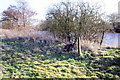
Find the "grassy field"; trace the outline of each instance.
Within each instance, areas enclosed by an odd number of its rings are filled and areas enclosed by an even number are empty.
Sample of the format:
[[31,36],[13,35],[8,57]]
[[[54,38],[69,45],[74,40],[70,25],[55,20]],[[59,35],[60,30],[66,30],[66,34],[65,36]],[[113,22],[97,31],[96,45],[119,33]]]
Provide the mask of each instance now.
[[83,51],[83,56],[79,56],[77,53],[69,52],[63,52],[62,49],[64,44],[59,41],[39,40],[41,41],[35,42],[33,41],[35,40],[28,40],[20,38],[21,39],[14,40],[16,39],[8,39],[1,41],[1,46],[0,51],[1,49],[0,57],[1,55],[0,62],[2,67],[1,68],[2,71],[1,76],[3,78],[101,78],[99,79],[106,78],[114,78],[119,79],[120,77],[120,49],[114,48],[105,48],[101,49],[101,52],[94,54],[91,52]]

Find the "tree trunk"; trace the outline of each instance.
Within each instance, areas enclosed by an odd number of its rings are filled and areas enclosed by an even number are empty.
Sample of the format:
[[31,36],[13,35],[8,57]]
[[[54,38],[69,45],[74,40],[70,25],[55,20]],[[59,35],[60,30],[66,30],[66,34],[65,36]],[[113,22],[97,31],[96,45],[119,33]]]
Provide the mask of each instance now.
[[71,38],[68,34],[67,39],[67,40],[70,44]]
[[104,37],[105,31],[104,32],[103,30],[101,39],[100,43],[100,47],[101,49],[102,45]]
[[81,57],[82,55],[81,48],[81,44],[80,37],[78,39],[78,53]]

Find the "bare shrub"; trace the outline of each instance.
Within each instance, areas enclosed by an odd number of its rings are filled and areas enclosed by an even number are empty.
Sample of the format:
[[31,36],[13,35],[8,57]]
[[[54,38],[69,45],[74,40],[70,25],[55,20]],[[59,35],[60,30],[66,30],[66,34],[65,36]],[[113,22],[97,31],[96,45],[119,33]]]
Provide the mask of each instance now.
[[86,40],[81,40],[81,42],[82,50],[89,51],[93,51],[91,52],[97,53],[97,52],[99,48],[99,47],[98,43],[96,43]]

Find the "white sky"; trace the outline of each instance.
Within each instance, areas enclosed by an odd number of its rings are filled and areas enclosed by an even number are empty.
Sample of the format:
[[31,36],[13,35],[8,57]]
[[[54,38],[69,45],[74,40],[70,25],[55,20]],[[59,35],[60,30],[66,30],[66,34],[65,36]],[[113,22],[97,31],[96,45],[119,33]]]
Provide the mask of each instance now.
[[[31,8],[38,13],[38,14],[37,18],[40,19],[45,19],[45,15],[49,7],[56,3],[57,3],[61,1],[67,1],[65,0],[25,0],[28,1]],[[106,14],[110,14],[116,12],[118,12],[118,1],[120,1],[120,0],[83,0],[81,1],[87,1],[91,3],[97,3],[101,5],[102,5],[102,8],[104,12],[105,10]],[[9,6],[10,5],[14,5],[15,4],[15,0],[0,0],[0,13],[2,13],[2,11],[7,9]],[[78,1],[76,2],[80,1],[82,0],[70,0],[68,1],[76,1],[74,2]]]

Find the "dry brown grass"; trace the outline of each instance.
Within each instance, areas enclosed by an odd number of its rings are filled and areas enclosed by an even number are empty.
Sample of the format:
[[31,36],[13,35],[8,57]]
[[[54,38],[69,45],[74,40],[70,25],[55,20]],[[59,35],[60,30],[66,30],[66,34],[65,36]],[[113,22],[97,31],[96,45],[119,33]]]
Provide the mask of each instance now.
[[[9,30],[5,29],[0,29],[0,36],[4,38],[9,38],[22,37],[29,37],[27,38],[32,37],[34,39],[40,40],[41,39],[54,40],[56,39],[53,37],[54,36],[47,32],[45,33],[38,34],[38,32],[33,29],[29,29],[27,28],[25,29],[19,30],[13,29]],[[81,40],[81,45],[95,52],[97,52],[97,50],[99,47],[99,46],[87,40]]]
[[98,44],[87,40],[81,40],[81,45],[91,50],[96,53],[97,53],[97,52],[100,47]]
[[27,38],[31,37],[35,39],[37,38],[38,40],[38,38],[41,39],[52,39],[53,40],[54,39],[51,35],[50,33],[38,34],[38,32],[33,29],[25,29],[21,30],[11,29],[12,30],[4,29],[0,29],[0,37],[6,38],[10,38],[21,37],[29,37]]

